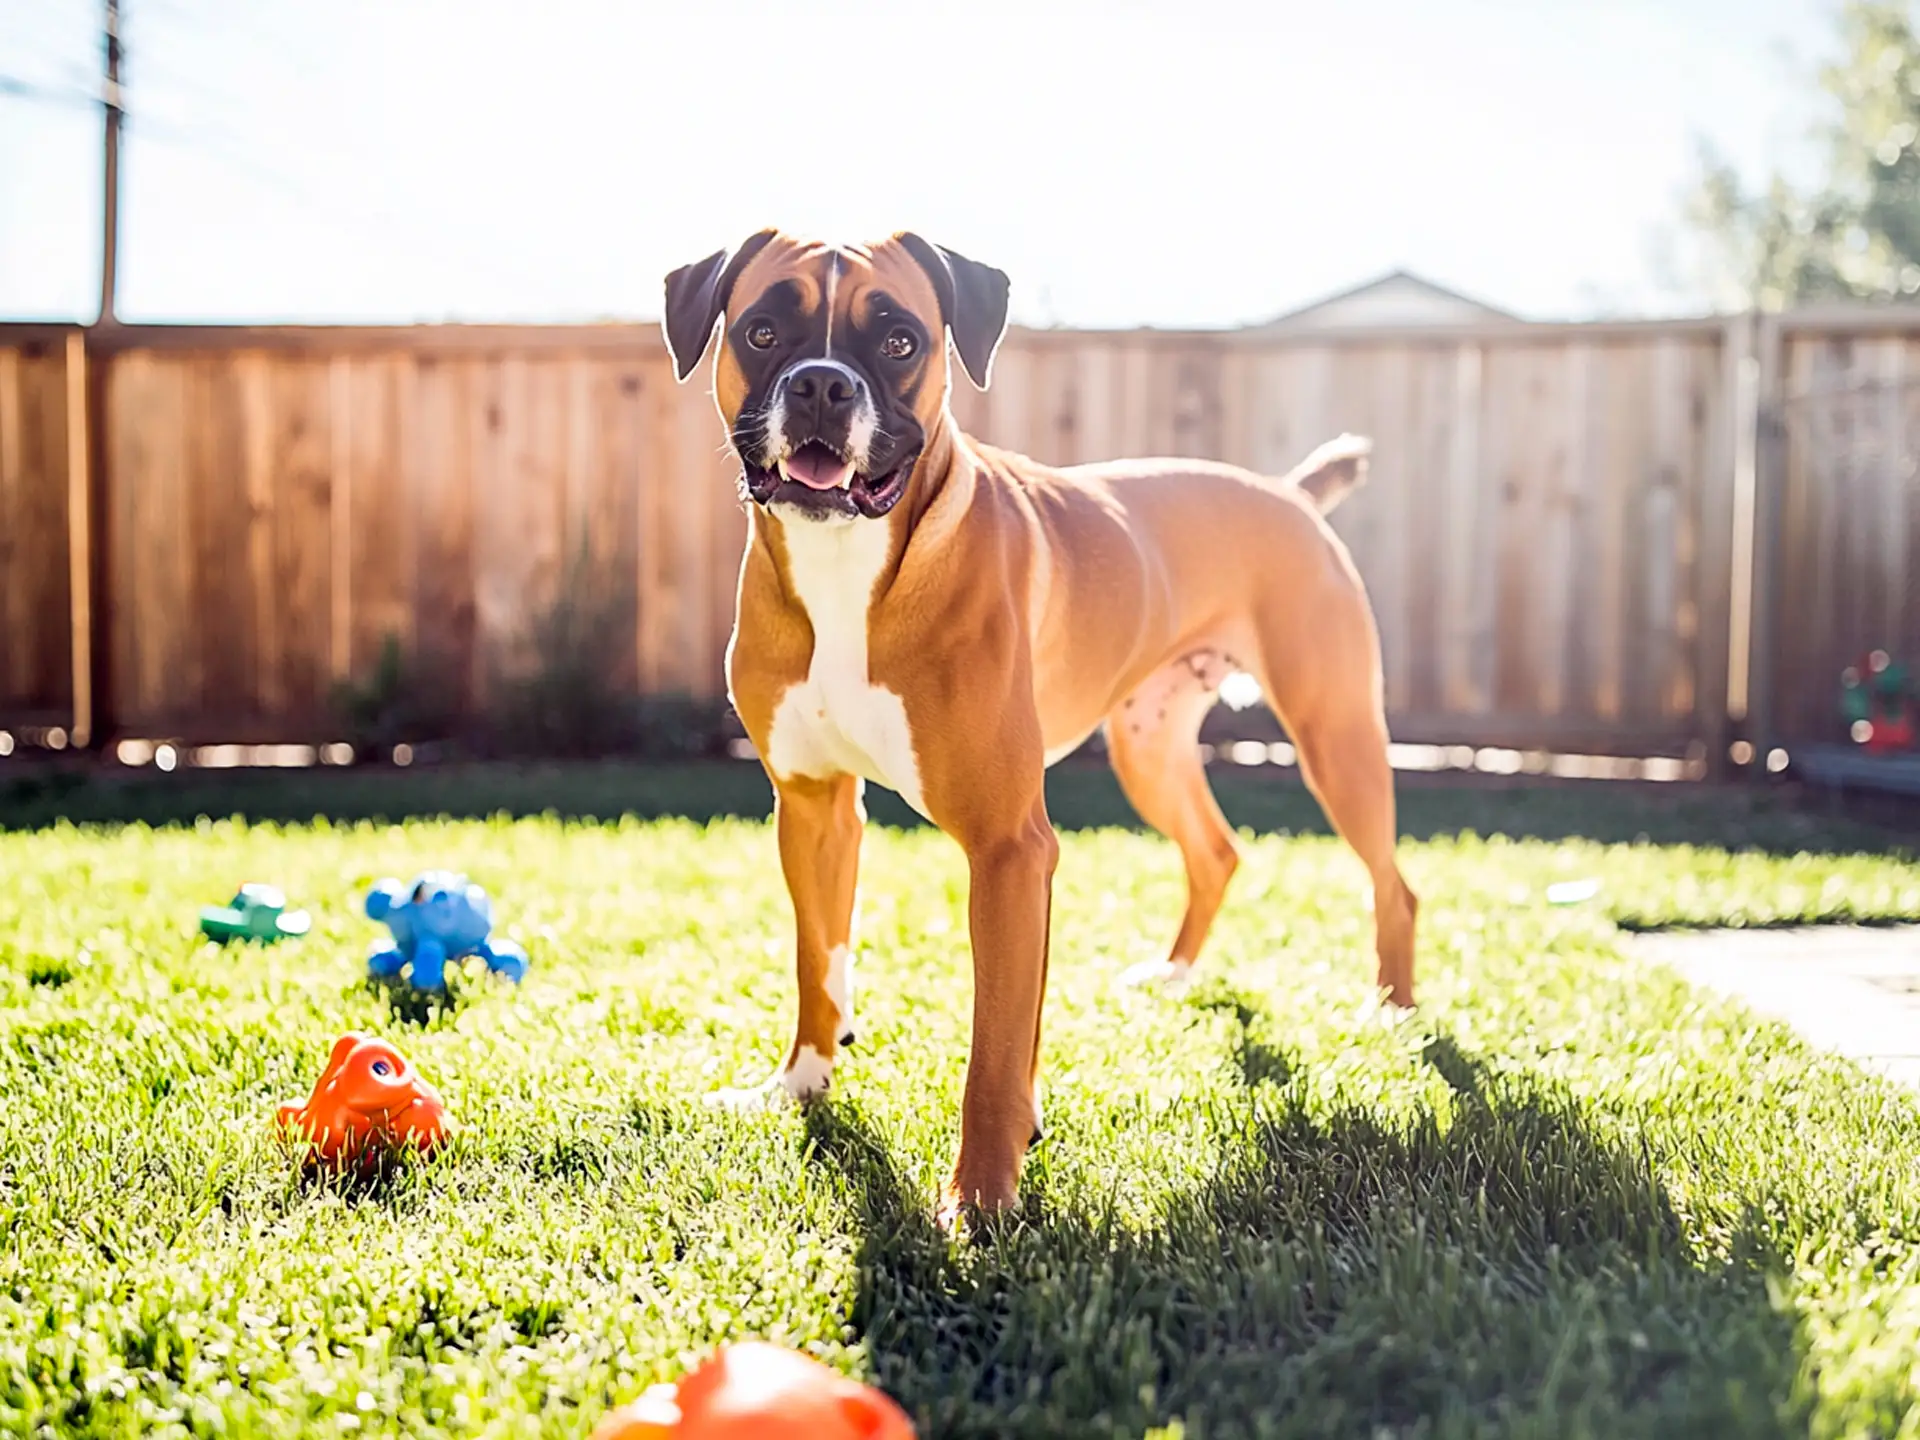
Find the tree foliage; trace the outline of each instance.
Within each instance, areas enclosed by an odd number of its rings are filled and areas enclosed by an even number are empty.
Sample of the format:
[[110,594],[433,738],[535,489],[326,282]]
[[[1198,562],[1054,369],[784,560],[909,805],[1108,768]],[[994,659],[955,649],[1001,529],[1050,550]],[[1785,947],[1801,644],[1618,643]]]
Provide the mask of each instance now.
[[1812,184],[1798,185],[1776,171],[1763,186],[1749,191],[1734,167],[1711,151],[1703,155],[1699,182],[1689,201],[1687,219],[1705,244],[1708,287],[1719,304],[1770,309],[1825,299],[1914,299],[1920,296],[1920,5],[1908,0],[1846,0],[1839,10],[1840,58],[1819,72],[1823,114],[1815,136],[1824,165]]

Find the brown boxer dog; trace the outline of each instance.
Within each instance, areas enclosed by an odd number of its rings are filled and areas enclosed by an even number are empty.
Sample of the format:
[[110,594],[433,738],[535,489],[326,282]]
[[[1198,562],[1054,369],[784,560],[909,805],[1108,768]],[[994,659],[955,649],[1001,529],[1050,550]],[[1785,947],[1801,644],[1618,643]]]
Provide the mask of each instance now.
[[1053,468],[962,435],[949,409],[949,347],[982,390],[1007,321],[1007,276],[907,232],[870,246],[817,245],[769,229],[668,276],[664,328],[679,379],[689,377],[722,319],[714,395],[740,462],[750,522],[726,667],[730,696],[775,786],[777,844],[797,926],[798,1025],[784,1064],[764,1086],[714,1097],[731,1105],[821,1094],[852,1025],[851,941],[865,779],[890,787],[965,849],[975,998],[959,1150],[943,1208],[1000,1209],[1013,1201],[1025,1153],[1041,1129],[1036,1083],[1056,842],[1045,805],[1044,770],[1102,726],[1124,791],[1143,819],[1179,844],[1187,868],[1188,906],[1168,959],[1130,972],[1132,980],[1186,980],[1237,864],[1234,836],[1209,790],[1195,736],[1223,678],[1241,669],[1256,679],[1293,738],[1308,785],[1372,876],[1379,984],[1394,1005],[1412,1005],[1416,900],[1395,863],[1395,813],[1376,630],[1361,578],[1322,513],[1363,476],[1370,442],[1341,436],[1280,480],[1205,461],[1154,459]]

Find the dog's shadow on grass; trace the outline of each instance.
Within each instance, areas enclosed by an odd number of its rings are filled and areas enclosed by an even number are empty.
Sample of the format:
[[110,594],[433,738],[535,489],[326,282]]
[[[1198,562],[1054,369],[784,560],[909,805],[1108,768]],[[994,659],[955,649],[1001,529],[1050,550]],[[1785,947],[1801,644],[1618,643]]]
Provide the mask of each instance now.
[[[1203,1181],[1169,1196],[1146,1228],[1122,1225],[1109,1208],[1030,1192],[1016,1219],[992,1227],[983,1243],[954,1243],[933,1224],[928,1195],[904,1173],[864,1114],[842,1103],[815,1107],[808,1119],[812,1163],[834,1167],[848,1189],[859,1239],[852,1327],[865,1341],[876,1381],[913,1411],[925,1437],[1134,1433],[1178,1419],[1206,1437],[1452,1432],[1695,1434],[1779,1433],[1799,1399],[1796,1323],[1769,1300],[1767,1272],[1779,1263],[1749,1225],[1722,1260],[1700,1260],[1645,1148],[1572,1095],[1536,1077],[1504,1073],[1444,1032],[1431,1032],[1421,1057],[1447,1084],[1451,1102],[1392,1119],[1357,1104],[1315,1104],[1300,1085],[1301,1061],[1273,1041],[1273,1022],[1244,995],[1211,1001],[1238,1021],[1232,1060],[1245,1084],[1240,1100],[1212,1117],[1219,1153]],[[1098,1137],[1061,1135],[1048,1143],[1096,1143]]]
[[396,1024],[420,1029],[443,1028],[455,1024],[461,1012],[471,1007],[490,991],[511,983],[486,974],[477,960],[467,958],[450,962],[441,988],[428,990],[415,987],[405,976],[369,977],[361,982],[363,989],[381,1001],[389,1018]]

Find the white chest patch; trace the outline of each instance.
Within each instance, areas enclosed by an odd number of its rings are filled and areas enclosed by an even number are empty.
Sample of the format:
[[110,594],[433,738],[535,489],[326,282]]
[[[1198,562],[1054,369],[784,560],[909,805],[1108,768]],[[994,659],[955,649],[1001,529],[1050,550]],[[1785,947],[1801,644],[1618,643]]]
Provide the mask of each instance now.
[[926,814],[908,720],[901,697],[869,679],[868,614],[872,590],[889,552],[889,526],[877,520],[814,522],[796,519],[784,525],[790,580],[808,616],[815,637],[807,678],[788,688],[774,708],[766,760],[777,775],[822,778],[851,773],[897,791],[918,813]]

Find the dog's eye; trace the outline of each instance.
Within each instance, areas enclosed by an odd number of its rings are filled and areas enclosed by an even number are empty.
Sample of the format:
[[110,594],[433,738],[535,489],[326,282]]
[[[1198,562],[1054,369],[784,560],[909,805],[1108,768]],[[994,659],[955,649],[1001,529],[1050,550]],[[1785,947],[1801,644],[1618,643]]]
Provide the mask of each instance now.
[[898,361],[909,359],[916,353],[918,346],[917,339],[913,333],[904,327],[898,327],[888,333],[882,342],[881,351],[886,358]]
[[770,349],[774,344],[777,337],[775,329],[771,322],[763,320],[755,323],[749,327],[746,336],[747,342],[753,349],[763,351]]

